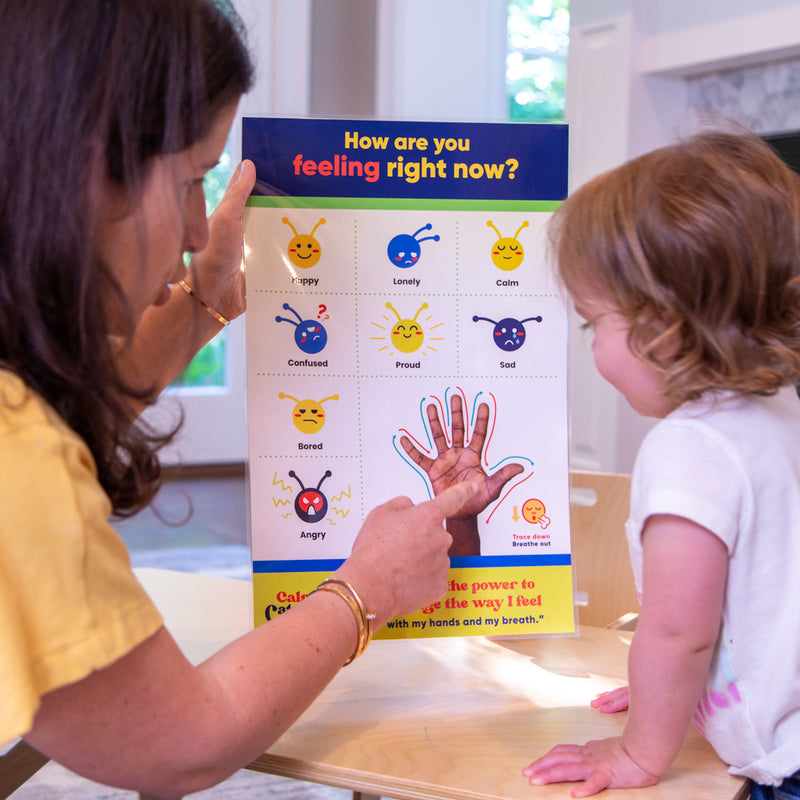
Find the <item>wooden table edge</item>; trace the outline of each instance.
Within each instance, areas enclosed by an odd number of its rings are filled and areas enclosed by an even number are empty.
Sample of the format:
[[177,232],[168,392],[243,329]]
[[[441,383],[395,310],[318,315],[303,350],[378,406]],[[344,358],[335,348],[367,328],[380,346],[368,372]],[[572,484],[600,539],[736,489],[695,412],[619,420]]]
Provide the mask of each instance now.
[[[245,767],[249,770],[271,774],[302,781],[321,784],[394,800],[463,800],[466,796],[472,800],[504,800],[501,795],[478,793],[471,793],[465,796],[463,789],[453,790],[438,785],[419,782],[412,789],[405,781],[401,783],[391,776],[382,776],[380,781],[370,777],[371,773],[362,772],[351,768],[337,767],[306,762],[300,762],[296,759],[265,753]],[[740,800],[738,796],[732,800]]]

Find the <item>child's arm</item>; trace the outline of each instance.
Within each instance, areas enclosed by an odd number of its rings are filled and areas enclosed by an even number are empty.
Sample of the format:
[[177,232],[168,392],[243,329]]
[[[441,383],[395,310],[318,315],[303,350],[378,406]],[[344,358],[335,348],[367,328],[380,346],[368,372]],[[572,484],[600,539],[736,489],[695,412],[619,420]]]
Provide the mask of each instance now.
[[706,529],[684,518],[661,514],[647,520],[643,535],[644,570],[642,608],[629,659],[630,709],[626,727],[621,738],[588,743],[584,746],[558,746],[523,770],[534,785],[565,781],[585,781],[572,792],[575,797],[589,796],[607,788],[643,786],[655,783],[677,755],[701,694],[721,624],[728,555],[725,544]]

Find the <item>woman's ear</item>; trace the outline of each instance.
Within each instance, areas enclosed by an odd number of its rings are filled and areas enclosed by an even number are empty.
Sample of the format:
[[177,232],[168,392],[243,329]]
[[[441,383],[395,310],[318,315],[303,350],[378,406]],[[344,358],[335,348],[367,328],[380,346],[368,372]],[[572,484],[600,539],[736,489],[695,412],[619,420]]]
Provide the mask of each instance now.
[[131,199],[130,190],[112,179],[104,168],[103,171],[98,177],[93,196],[98,205],[93,209],[96,219],[102,219],[106,221],[117,221],[123,219],[132,213],[134,205]]
[[94,139],[89,145],[89,154],[87,160],[87,180],[89,184],[89,198],[91,215],[95,223],[119,220],[129,215],[133,208],[130,190],[122,184],[114,180],[109,173],[106,158],[105,148],[102,142]]

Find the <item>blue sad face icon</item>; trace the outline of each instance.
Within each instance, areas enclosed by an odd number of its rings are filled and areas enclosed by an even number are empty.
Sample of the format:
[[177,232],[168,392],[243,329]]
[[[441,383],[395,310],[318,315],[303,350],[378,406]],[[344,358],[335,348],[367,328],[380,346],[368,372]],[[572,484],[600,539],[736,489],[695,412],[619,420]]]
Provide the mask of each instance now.
[[526,333],[523,323],[531,321],[541,322],[543,317],[539,316],[524,319],[520,321],[510,317],[504,318],[497,322],[487,318],[477,316],[473,316],[473,322],[486,321],[494,324],[493,335],[493,340],[497,347],[506,352],[512,352],[517,350],[524,344]]
[[439,235],[430,236],[417,239],[418,234],[432,228],[432,224],[428,223],[413,234],[398,234],[391,239],[387,248],[387,253],[390,263],[400,268],[406,269],[417,263],[421,254],[421,242],[428,240],[440,241]]

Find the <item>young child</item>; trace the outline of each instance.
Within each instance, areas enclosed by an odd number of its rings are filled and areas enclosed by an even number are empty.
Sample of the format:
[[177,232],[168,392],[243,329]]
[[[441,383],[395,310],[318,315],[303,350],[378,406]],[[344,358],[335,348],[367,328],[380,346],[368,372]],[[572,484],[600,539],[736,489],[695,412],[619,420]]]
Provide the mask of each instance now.
[[628,533],[633,569],[643,605],[629,657],[629,688],[600,696],[592,705],[606,711],[630,710],[622,737],[578,745],[560,745],[524,769],[532,784],[581,780],[572,796],[587,796],[605,789],[655,784],[675,758],[692,720],[735,774],[753,779],[753,798],[800,798],[800,403],[794,385],[800,375],[800,179],[755,135],[717,131],[699,134],[682,143],[651,152],[597,178],[575,192],[555,214],[549,231],[561,279],[594,336],[593,357],[600,374],[621,392],[639,414],[661,419],[642,444],[634,467]]

